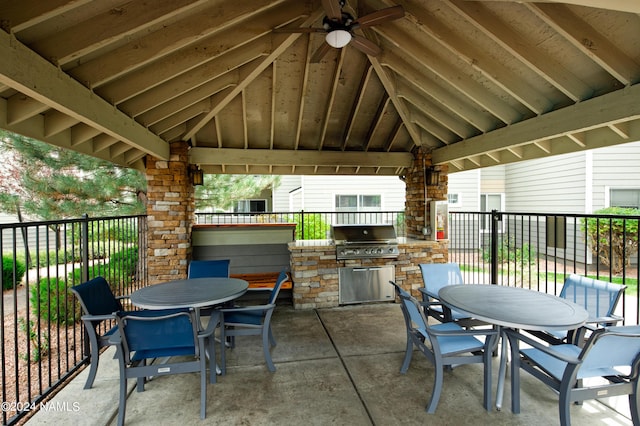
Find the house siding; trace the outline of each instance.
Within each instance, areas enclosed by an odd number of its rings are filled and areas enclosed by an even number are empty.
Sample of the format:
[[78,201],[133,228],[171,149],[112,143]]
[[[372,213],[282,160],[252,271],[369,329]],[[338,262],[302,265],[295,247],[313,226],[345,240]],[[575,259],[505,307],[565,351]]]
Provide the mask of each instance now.
[[609,191],[611,188],[618,189],[626,188],[635,189],[640,189],[640,142],[628,143],[630,144],[617,145],[612,147],[599,149],[594,151],[594,157],[598,159],[593,163],[593,211],[610,206],[609,201]]
[[[381,211],[403,211],[405,199],[405,184],[398,177],[390,176],[282,176],[280,186],[274,190],[274,207],[280,211],[290,211],[293,205],[306,211],[333,211],[335,207],[335,196],[339,194],[348,195],[354,194],[381,195]],[[299,187],[298,194],[294,194],[295,201],[291,202],[292,191]]]
[[505,211],[539,213],[584,213],[587,207],[585,203],[586,199],[587,171],[585,164],[586,156],[585,152],[551,157],[544,159],[512,164],[507,166],[505,176],[506,190]]

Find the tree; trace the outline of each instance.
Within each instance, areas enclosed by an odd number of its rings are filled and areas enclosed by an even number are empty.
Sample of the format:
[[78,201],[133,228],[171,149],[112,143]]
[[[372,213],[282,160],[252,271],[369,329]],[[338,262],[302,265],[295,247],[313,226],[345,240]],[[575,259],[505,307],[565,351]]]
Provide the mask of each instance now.
[[196,187],[195,200],[196,210],[214,209],[213,210],[219,209],[226,210],[232,207],[237,201],[254,197],[260,194],[263,190],[277,185],[279,181],[279,177],[262,175],[258,176],[248,175],[204,175],[204,185]]
[[592,253],[597,256],[603,264],[610,267],[615,274],[621,273],[625,267],[630,265],[631,256],[638,252],[638,216],[640,216],[640,210],[631,208],[610,207],[594,212],[605,217],[592,217],[583,219],[582,228],[588,240]]
[[0,152],[5,166],[0,178],[0,210],[17,215],[21,222],[23,214],[42,220],[54,220],[79,216],[86,214],[93,216],[113,216],[145,213],[145,206],[140,197],[146,192],[146,178],[139,171],[119,166],[112,163],[70,150],[57,147],[5,131],[0,131]]

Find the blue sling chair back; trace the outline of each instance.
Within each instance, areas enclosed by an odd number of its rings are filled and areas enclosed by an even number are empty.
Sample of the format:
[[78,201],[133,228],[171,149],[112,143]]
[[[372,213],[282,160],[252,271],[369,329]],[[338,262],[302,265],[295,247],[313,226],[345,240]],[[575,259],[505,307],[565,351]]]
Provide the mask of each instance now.
[[442,392],[445,368],[464,364],[481,363],[484,367],[483,405],[489,412],[492,408],[492,391],[491,387],[492,379],[492,349],[499,332],[492,329],[467,330],[453,322],[449,322],[433,325],[429,325],[420,303],[398,285],[391,281],[400,300],[407,333],[407,343],[404,361],[400,370],[403,374],[407,372],[411,361],[414,345],[434,365],[434,381],[430,400],[426,408],[427,413],[435,413]]

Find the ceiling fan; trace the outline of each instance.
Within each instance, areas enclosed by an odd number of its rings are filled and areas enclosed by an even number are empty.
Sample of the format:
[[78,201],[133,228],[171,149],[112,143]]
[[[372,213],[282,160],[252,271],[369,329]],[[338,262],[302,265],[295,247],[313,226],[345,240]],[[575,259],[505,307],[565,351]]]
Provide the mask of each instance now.
[[365,28],[404,17],[404,10],[402,6],[395,6],[381,9],[356,19],[343,9],[346,0],[322,0],[322,4],[326,14],[323,20],[322,28],[305,27],[301,28],[279,28],[274,30],[275,32],[298,33],[305,33],[322,32],[326,33],[325,41],[312,56],[310,62],[319,62],[328,53],[331,48],[341,48],[349,44],[364,53],[371,56],[377,56],[381,51],[379,46],[365,37],[357,35],[352,31],[361,28]]

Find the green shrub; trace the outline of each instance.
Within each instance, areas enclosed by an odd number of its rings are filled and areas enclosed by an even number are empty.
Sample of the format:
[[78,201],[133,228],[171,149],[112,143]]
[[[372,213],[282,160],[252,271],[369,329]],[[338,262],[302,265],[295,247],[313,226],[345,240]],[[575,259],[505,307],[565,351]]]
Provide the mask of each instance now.
[[299,214],[294,214],[290,221],[297,223],[296,232],[296,239],[302,239],[306,240],[313,239],[327,239],[330,229],[330,225],[324,221],[321,214],[313,213],[315,214],[304,214],[304,229],[302,221],[303,215]]
[[37,285],[30,287],[30,294],[31,310],[34,315],[45,321],[62,325],[70,325],[80,318],[80,308],[79,304],[71,292],[67,288],[66,281],[58,278],[42,278]]
[[19,284],[24,276],[26,269],[24,262],[17,259],[15,261],[15,272],[14,269],[14,261],[13,257],[3,256],[2,261],[2,274],[3,290],[12,289],[15,285]]
[[[135,276],[138,260],[138,246],[131,246],[111,255],[108,262],[103,264],[95,264],[89,267],[89,277],[93,277],[102,276],[110,283],[117,286],[123,285],[125,286],[131,283]],[[79,283],[83,281],[82,272],[81,268],[76,268],[71,273],[69,277],[70,282]]]
[[615,274],[621,274],[624,268],[631,266],[631,259],[638,251],[638,234],[640,209],[613,207],[609,207],[593,212],[597,215],[615,215],[619,217],[591,217],[582,219],[581,230],[585,233],[591,252],[598,257],[601,263],[611,268]]

